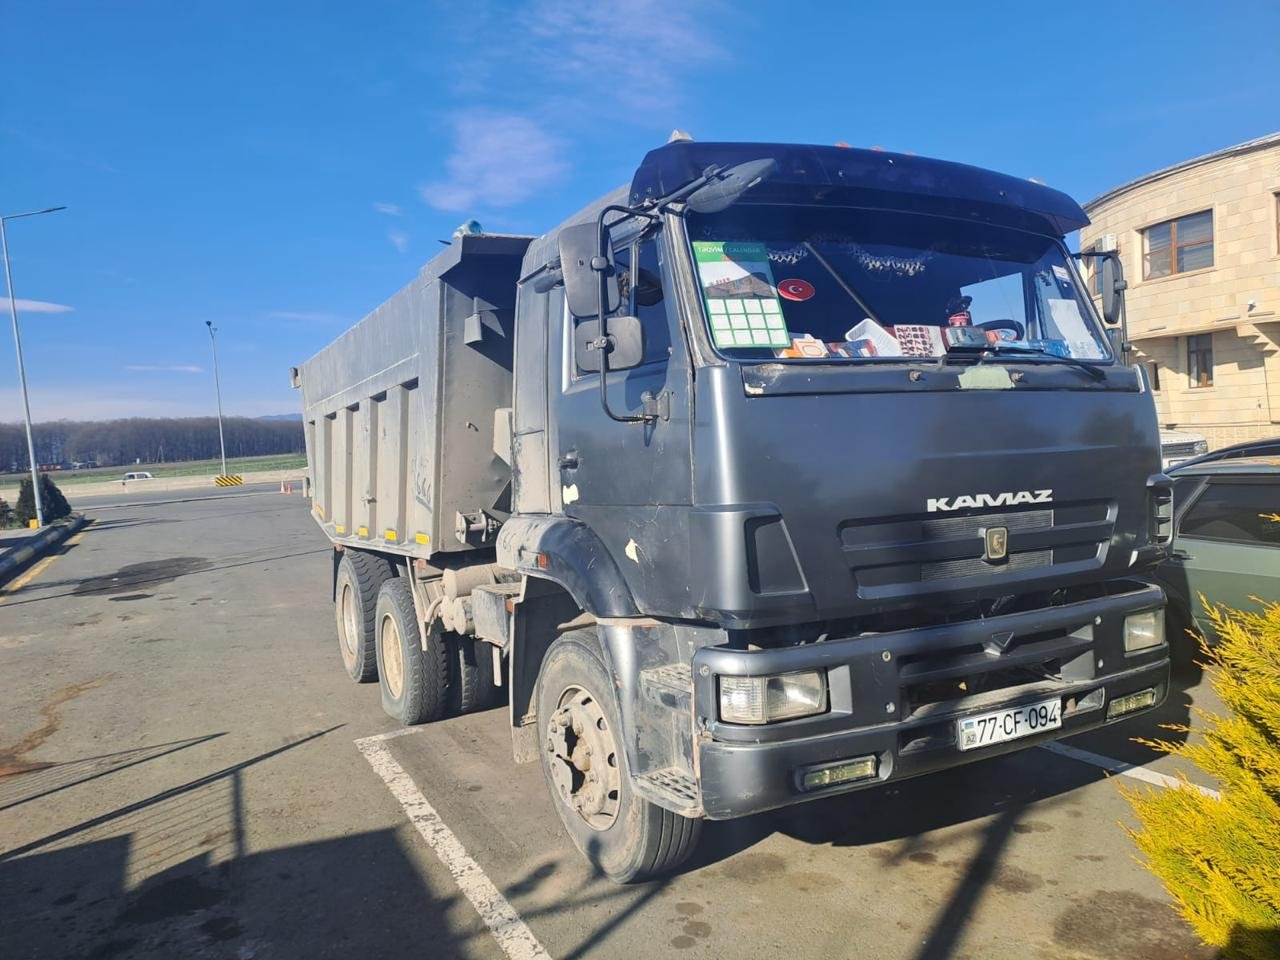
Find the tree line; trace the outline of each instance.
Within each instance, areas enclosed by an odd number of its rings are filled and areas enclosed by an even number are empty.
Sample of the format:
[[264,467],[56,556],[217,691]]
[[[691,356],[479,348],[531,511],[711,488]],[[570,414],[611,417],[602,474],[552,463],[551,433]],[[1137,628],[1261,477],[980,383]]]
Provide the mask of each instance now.
[[[220,455],[217,417],[134,418],[105,421],[57,421],[32,425],[36,458],[40,465],[66,465],[92,462],[102,466],[215,459]],[[304,451],[303,427],[300,420],[271,420],[234,417],[223,419],[227,458],[296,453]],[[0,470],[16,472],[29,468],[25,429],[20,424],[0,424]]]

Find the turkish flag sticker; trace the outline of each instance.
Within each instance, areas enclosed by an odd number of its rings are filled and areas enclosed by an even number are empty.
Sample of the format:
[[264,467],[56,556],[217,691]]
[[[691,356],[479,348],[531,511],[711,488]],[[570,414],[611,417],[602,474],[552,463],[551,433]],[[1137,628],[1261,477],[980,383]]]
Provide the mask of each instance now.
[[777,283],[777,289],[780,296],[791,301],[805,301],[813,297],[816,291],[812,284],[802,279],[787,279]]

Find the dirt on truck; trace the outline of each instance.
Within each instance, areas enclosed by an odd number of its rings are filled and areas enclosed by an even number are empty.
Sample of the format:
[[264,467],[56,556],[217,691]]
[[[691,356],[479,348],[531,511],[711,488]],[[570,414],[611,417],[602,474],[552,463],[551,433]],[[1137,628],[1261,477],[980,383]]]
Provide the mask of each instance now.
[[677,140],[647,154],[629,183],[538,238],[461,232],[409,284],[292,374],[302,396],[313,515],[334,545],[333,588],[340,655],[353,681],[378,683],[385,711],[409,725],[506,699],[515,761],[541,763],[552,802],[576,846],[615,881],[639,880],[676,868],[694,850],[701,824],[929,773],[1114,722],[1162,703],[1170,681],[1163,592],[1146,578],[1170,548],[1171,502],[1150,386],[1124,353],[1122,280],[1116,258],[1099,252],[1103,304],[1096,307],[1063,238],[1088,222],[1077,202],[1044,185],[946,161],[850,148]]

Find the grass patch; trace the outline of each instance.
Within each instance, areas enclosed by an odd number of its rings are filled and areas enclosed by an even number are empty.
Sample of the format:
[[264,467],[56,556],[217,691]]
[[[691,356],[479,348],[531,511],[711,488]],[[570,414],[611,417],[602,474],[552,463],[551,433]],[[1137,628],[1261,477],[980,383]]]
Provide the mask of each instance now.
[[[144,471],[152,473],[156,478],[168,477],[213,476],[221,472],[221,459],[173,463],[128,465],[80,470],[55,471],[48,474],[61,486],[84,483],[120,480],[126,472]],[[228,458],[227,470],[232,474],[301,469],[307,467],[305,454],[282,454],[244,458]],[[0,486],[16,486],[27,473],[0,475]]]

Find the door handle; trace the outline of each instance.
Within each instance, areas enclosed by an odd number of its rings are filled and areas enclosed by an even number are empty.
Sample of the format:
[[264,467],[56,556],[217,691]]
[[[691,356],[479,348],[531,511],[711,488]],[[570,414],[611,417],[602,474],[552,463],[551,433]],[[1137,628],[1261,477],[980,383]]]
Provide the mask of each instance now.
[[1169,558],[1170,559],[1182,561],[1193,560],[1194,556],[1182,550],[1175,550],[1170,553]]
[[558,465],[561,470],[567,470],[571,471],[579,468],[579,458],[576,450],[572,450],[558,457]]

